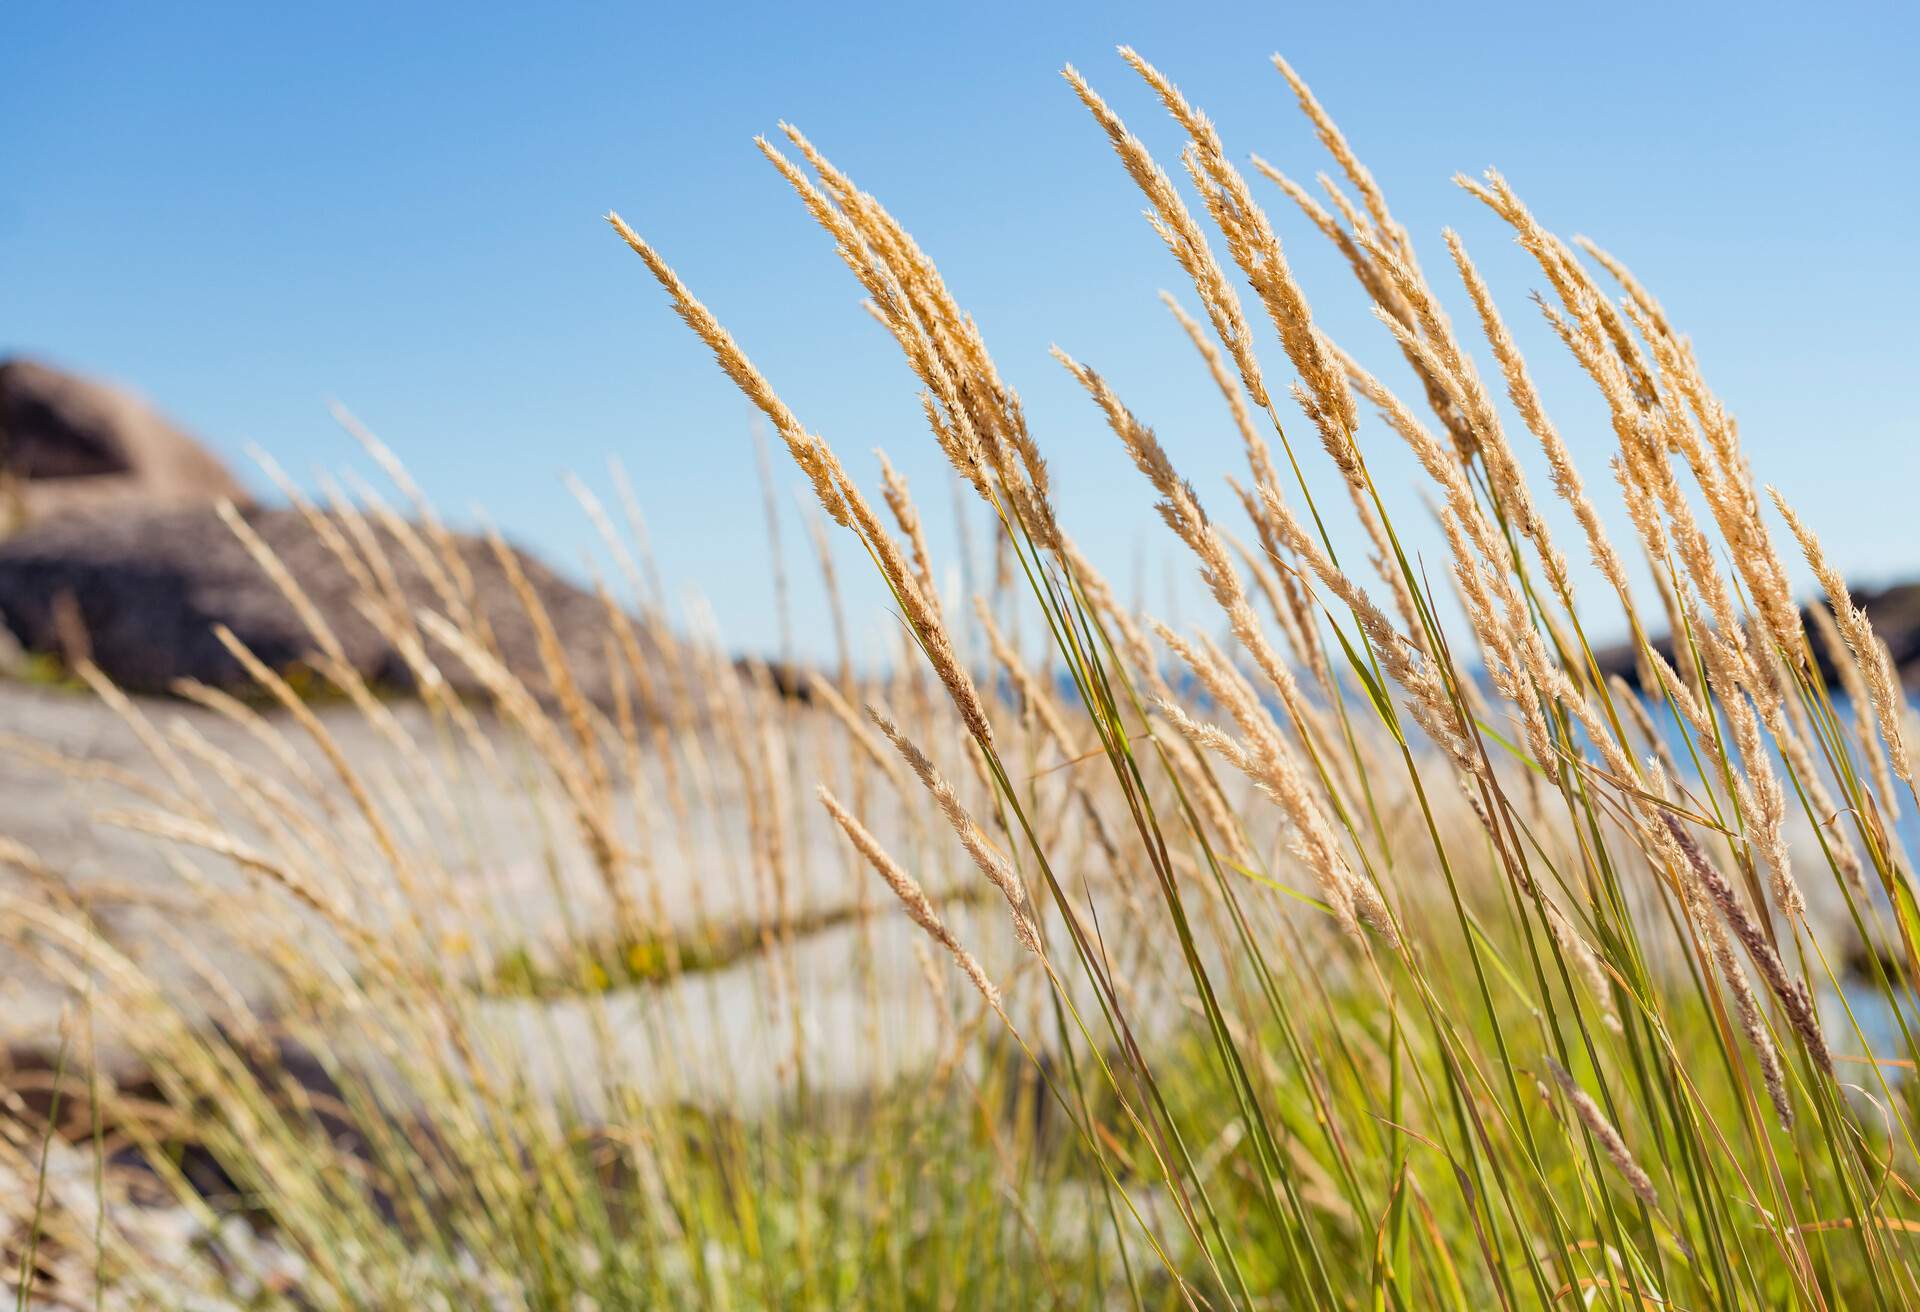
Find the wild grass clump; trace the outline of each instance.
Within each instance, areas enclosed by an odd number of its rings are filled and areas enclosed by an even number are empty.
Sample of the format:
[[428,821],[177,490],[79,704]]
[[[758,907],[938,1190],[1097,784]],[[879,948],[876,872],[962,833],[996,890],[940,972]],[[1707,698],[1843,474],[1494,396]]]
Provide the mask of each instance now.
[[[1920,1301],[1912,1064],[1920,916],[1898,820],[1913,796],[1910,713],[1886,650],[1784,495],[1754,482],[1733,419],[1662,306],[1613,255],[1546,229],[1499,174],[1457,179],[1538,265],[1537,311],[1605,403],[1608,432],[1561,432],[1503,310],[1456,232],[1429,267],[1338,127],[1288,64],[1274,61],[1337,167],[1316,194],[1256,157],[1259,192],[1206,116],[1135,51],[1120,54],[1185,134],[1178,185],[1085,76],[1064,75],[1133,182],[1189,291],[1168,299],[1248,461],[1225,501],[1191,485],[1117,380],[1058,350],[1220,610],[1211,630],[1182,631],[1121,603],[1058,511],[1043,448],[978,329],[912,236],[795,128],[757,144],[831,241],[917,378],[930,435],[998,531],[999,581],[978,599],[944,593],[908,485],[883,462],[879,504],[652,247],[617,215],[611,223],[779,437],[827,519],[861,543],[904,626],[886,674],[815,676],[801,701],[675,620],[589,493],[632,595],[606,590],[613,704],[582,696],[557,641],[542,644],[539,698],[499,659],[454,582],[424,611],[370,588],[364,610],[413,665],[425,707],[405,720],[334,662],[316,666],[356,708],[322,713],[254,661],[281,714],[187,689],[265,750],[267,767],[118,698],[166,781],[108,818],[158,837],[261,978],[238,983],[199,938],[181,937],[194,1006],[125,952],[98,906],[25,849],[6,853],[31,882],[3,895],[15,941],[151,1074],[138,1091],[102,1078],[90,1039],[45,1078],[61,1105],[17,1096],[2,1162],[21,1180],[19,1282],[181,1305],[657,1307],[1897,1307]],[[1347,264],[1417,391],[1403,394],[1317,323],[1261,196],[1284,196]],[[1827,687],[1789,584],[1788,539],[1826,588],[1845,696]],[[498,830],[536,834],[533,887],[500,888]],[[155,1197],[192,1216],[199,1239],[154,1258]],[[1610,537],[1588,473],[1604,459],[1634,533]],[[1603,670],[1590,637],[1629,632],[1638,689]],[[1417,561],[1400,526],[1410,512],[1437,516],[1447,558]],[[1384,489],[1373,462],[1403,443],[1428,484]],[[378,537],[324,535],[376,581]],[[451,660],[493,693],[484,707],[446,692]],[[1339,553],[1329,524],[1352,514],[1372,551]],[[364,717],[367,756],[340,746],[343,715]],[[1572,556],[1590,558],[1602,586],[1577,589]],[[1540,446],[1549,486],[1528,480],[1525,445]],[[1649,566],[1654,610],[1631,584]]]

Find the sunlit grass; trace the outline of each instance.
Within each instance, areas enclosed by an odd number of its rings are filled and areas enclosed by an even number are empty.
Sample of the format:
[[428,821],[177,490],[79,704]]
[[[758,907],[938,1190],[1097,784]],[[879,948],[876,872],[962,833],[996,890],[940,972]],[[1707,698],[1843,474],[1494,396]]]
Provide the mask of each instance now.
[[[350,760],[299,689],[257,670],[281,717],[223,711],[284,748],[264,775],[189,732],[147,732],[173,784],[112,817],[246,883],[209,899],[208,923],[270,966],[272,1009],[230,991],[213,965],[195,1018],[24,850],[32,891],[4,894],[12,935],[143,1059],[151,1091],[71,1090],[59,1143],[85,1148],[73,1108],[109,1126],[117,1188],[164,1192],[217,1237],[222,1214],[245,1215],[297,1274],[251,1284],[218,1238],[156,1260],[130,1200],[91,1216],[64,1195],[16,1215],[63,1297],[308,1306],[755,1307],[1898,1307],[1920,1300],[1911,1067],[1920,916],[1896,822],[1913,795],[1906,711],[1884,652],[1801,527],[1790,529],[1830,591],[1853,698],[1826,687],[1735,427],[1660,304],[1610,255],[1551,235],[1499,177],[1464,182],[1538,263],[1547,328],[1604,398],[1609,431],[1562,434],[1462,241],[1444,243],[1471,345],[1367,171],[1291,69],[1279,65],[1341,172],[1319,198],[1260,165],[1353,270],[1430,418],[1316,327],[1270,220],[1210,124],[1157,69],[1122,54],[1189,138],[1177,187],[1085,78],[1067,76],[1143,197],[1202,313],[1182,320],[1223,398],[1219,426],[1246,449],[1244,488],[1195,490],[1114,381],[1060,352],[1220,612],[1187,634],[1120,604],[1055,507],[1044,450],[971,320],[906,231],[796,131],[762,149],[832,241],[921,386],[930,434],[999,534],[999,580],[978,600],[945,595],[906,483],[885,470],[881,510],[651,246],[615,218],[679,313],[771,423],[826,514],[865,549],[905,635],[885,674],[818,681],[808,704],[683,635],[591,494],[637,616],[608,602],[615,704],[588,703],[556,642],[542,649],[546,702],[500,662],[453,579],[429,604],[370,595],[366,611],[416,667],[433,730],[412,736],[348,670],[320,668],[393,753]],[[554,931],[487,893],[492,825],[536,832]],[[1634,634],[1640,693],[1604,676],[1593,643],[1621,627]],[[1412,491],[1378,485],[1368,455],[1405,443],[1429,482]],[[1415,561],[1399,526],[1437,514],[1451,557]],[[33,1183],[36,1116],[19,1107],[4,1165]],[[1625,498],[1635,536],[1616,545],[1593,506],[1603,486]],[[437,663],[458,662],[494,695],[480,707],[446,693]],[[1336,553],[1330,522],[1354,515],[1372,559]],[[188,1145],[223,1173],[217,1197],[182,1166]],[[1654,609],[1641,610],[1626,556],[1652,567]],[[1538,445],[1550,478],[1536,491],[1515,451]],[[1602,586],[1577,593],[1568,555],[1590,557]],[[1673,630],[1671,665],[1646,639]]]

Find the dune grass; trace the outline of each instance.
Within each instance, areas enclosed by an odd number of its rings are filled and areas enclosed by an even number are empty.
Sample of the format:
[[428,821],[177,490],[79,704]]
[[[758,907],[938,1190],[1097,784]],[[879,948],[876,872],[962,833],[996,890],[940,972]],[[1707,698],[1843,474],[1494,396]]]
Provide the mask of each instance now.
[[[819,678],[803,703],[681,630],[591,494],[638,619],[609,599],[607,640],[625,680],[612,707],[585,701],[552,642],[536,678],[498,664],[422,499],[417,547],[440,596],[422,609],[380,592],[376,534],[330,534],[370,583],[366,612],[416,664],[430,728],[408,727],[337,662],[315,666],[394,749],[378,763],[348,758],[298,693],[259,668],[281,715],[198,694],[271,747],[263,770],[124,701],[173,783],[106,816],[170,846],[213,923],[265,962],[272,988],[243,990],[200,955],[196,1011],[121,948],[95,905],[24,849],[5,854],[30,879],[1,894],[13,938],[152,1072],[150,1090],[101,1082],[87,1041],[44,1080],[62,1102],[16,1098],[3,1161],[27,1189],[12,1210],[36,1284],[78,1304],[378,1307],[1892,1308],[1920,1301],[1911,1066],[1920,912],[1896,821],[1914,797],[1908,709],[1885,651],[1785,499],[1762,492],[1685,336],[1617,259],[1546,230],[1500,176],[1459,180],[1537,262],[1540,315],[1604,400],[1610,431],[1561,434],[1497,303],[1456,233],[1423,254],[1306,84],[1275,60],[1337,167],[1318,197],[1259,159],[1258,191],[1201,111],[1140,55],[1121,55],[1187,137],[1179,186],[1078,71],[1065,77],[1131,178],[1187,287],[1171,303],[1213,381],[1248,470],[1223,493],[1191,487],[1116,381],[1060,351],[1220,610],[1185,634],[1121,603],[1057,512],[1043,449],[978,330],[910,235],[794,128],[759,146],[833,244],[919,381],[930,434],[999,533],[1000,579],[978,600],[944,594],[906,483],[884,468],[878,504],[639,233],[611,222],[779,437],[828,519],[865,548],[905,636],[884,676]],[[1350,268],[1419,395],[1406,400],[1316,326],[1261,196],[1294,206]],[[476,884],[502,816],[470,800],[491,779],[536,829],[558,924],[542,934]],[[1787,551],[1804,554],[1827,590],[1849,697],[1827,687],[1788,585]],[[204,1237],[155,1255],[140,1190],[191,1212]],[[1631,632],[1640,692],[1604,675],[1589,638]],[[1381,488],[1368,460],[1405,443],[1431,485]],[[1450,558],[1417,562],[1396,525],[1437,514]],[[487,708],[447,696],[434,671],[453,660],[494,692]],[[1613,541],[1592,499],[1623,497],[1634,536]],[[1374,550],[1338,554],[1328,524],[1352,514]],[[1577,591],[1569,554],[1590,558],[1603,585]],[[1518,450],[1536,444],[1551,478],[1533,487]],[[660,660],[642,659],[634,622],[660,639]]]

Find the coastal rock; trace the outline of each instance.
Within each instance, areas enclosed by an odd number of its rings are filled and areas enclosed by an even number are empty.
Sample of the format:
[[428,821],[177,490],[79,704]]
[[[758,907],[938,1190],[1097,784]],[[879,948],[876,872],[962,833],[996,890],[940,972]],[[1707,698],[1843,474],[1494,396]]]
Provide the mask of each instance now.
[[[1851,588],[1852,601],[1866,612],[1877,636],[1887,645],[1900,679],[1908,689],[1920,689],[1920,583],[1903,583],[1884,588]],[[1632,646],[1619,644],[1596,651],[1595,658],[1604,673],[1620,675],[1630,686],[1640,686]],[[1801,610],[1823,677],[1830,687],[1838,687],[1833,654],[1827,650],[1809,614],[1810,607]],[[1671,663],[1673,659],[1672,638],[1664,636],[1653,641],[1653,647]]]
[[244,502],[248,494],[216,456],[132,393],[31,360],[15,358],[0,364],[0,522],[0,532],[74,509],[103,506],[209,504],[222,498]]
[[[212,506],[71,509],[0,542],[0,621],[27,652],[89,656],[110,679],[132,692],[160,693],[183,677],[236,692],[254,690],[252,680],[211,631],[223,624],[271,668],[284,671],[307,663],[319,646],[291,604]],[[248,526],[273,550],[341,642],[348,663],[379,690],[407,691],[416,683],[409,664],[362,614],[363,587],[297,509],[253,505],[239,511]],[[467,602],[489,630],[499,659],[542,700],[553,691],[540,655],[536,628],[492,546],[483,538],[454,534],[450,552],[471,579]],[[602,601],[525,553],[512,551],[519,569],[555,629],[573,677],[589,699],[608,705],[613,697],[608,658],[609,617]],[[449,610],[425,567],[393,531],[370,528],[406,612]],[[427,647],[450,685],[467,696],[485,693],[482,683],[460,660],[428,640]]]

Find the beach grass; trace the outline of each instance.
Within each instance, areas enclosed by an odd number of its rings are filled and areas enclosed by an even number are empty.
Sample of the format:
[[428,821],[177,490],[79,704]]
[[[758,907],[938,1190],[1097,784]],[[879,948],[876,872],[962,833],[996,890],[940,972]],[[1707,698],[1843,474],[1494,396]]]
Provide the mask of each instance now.
[[[403,723],[313,636],[332,714],[364,715],[393,750],[377,764],[348,757],[303,694],[259,666],[272,715],[237,699],[200,699],[271,747],[264,771],[121,700],[172,782],[103,816],[169,847],[219,933],[247,947],[267,977],[243,987],[183,939],[195,1004],[124,951],[87,896],[23,848],[3,854],[27,879],[0,892],[13,941],[75,998],[46,1097],[16,1097],[0,1162],[12,1174],[18,1296],[114,1306],[880,1308],[1897,1308],[1920,1302],[1912,1062],[1920,915],[1899,821],[1913,804],[1912,717],[1886,649],[1782,491],[1762,487],[1682,328],[1613,255],[1548,230],[1500,175],[1457,179],[1463,204],[1490,209],[1538,268],[1536,305],[1503,309],[1456,232],[1416,243],[1332,119],[1289,65],[1273,61],[1333,161],[1317,195],[1262,159],[1245,165],[1169,77],[1129,49],[1119,68],[1184,134],[1178,183],[1081,72],[1064,77],[1163,237],[1191,352],[1165,362],[1218,384],[1217,425],[1247,456],[1232,487],[1196,489],[1117,379],[1056,351],[1217,610],[1184,631],[1121,601],[1056,504],[1045,448],[976,325],[907,230],[794,127],[758,143],[904,354],[934,442],[995,536],[1000,568],[978,598],[951,595],[903,478],[856,476],[634,226],[610,222],[777,436],[833,532],[856,538],[899,621],[899,651],[849,653],[801,699],[667,614],[633,543],[586,493],[628,590],[607,593],[614,704],[588,701],[555,640],[531,673],[498,661],[423,497],[402,543],[438,564],[435,604],[408,608],[380,590],[379,536],[333,532],[371,586],[364,611],[415,667],[429,727]],[[494,780],[543,834],[541,877],[557,920],[538,934],[472,882],[490,847],[474,781]],[[1293,264],[1340,260],[1377,316],[1401,391],[1316,324]],[[1517,341],[1523,319],[1597,391],[1605,429],[1562,433]],[[120,1088],[90,1060],[108,1033],[137,1057],[145,1082]],[[1383,488],[1368,457],[1407,449],[1427,482]],[[1829,608],[1811,632],[1787,579],[1807,561]],[[1449,556],[1416,560],[1401,527],[1437,517]],[[162,1197],[200,1237],[167,1247],[146,1231]],[[488,705],[452,697],[435,671],[453,661],[482,680]],[[1604,669],[1596,645],[1631,634],[1634,686]],[[1273,204],[1326,240],[1282,246]],[[1634,531],[1614,538],[1594,502],[1615,496]],[[1827,687],[1814,649],[1827,641],[1846,687]]]

